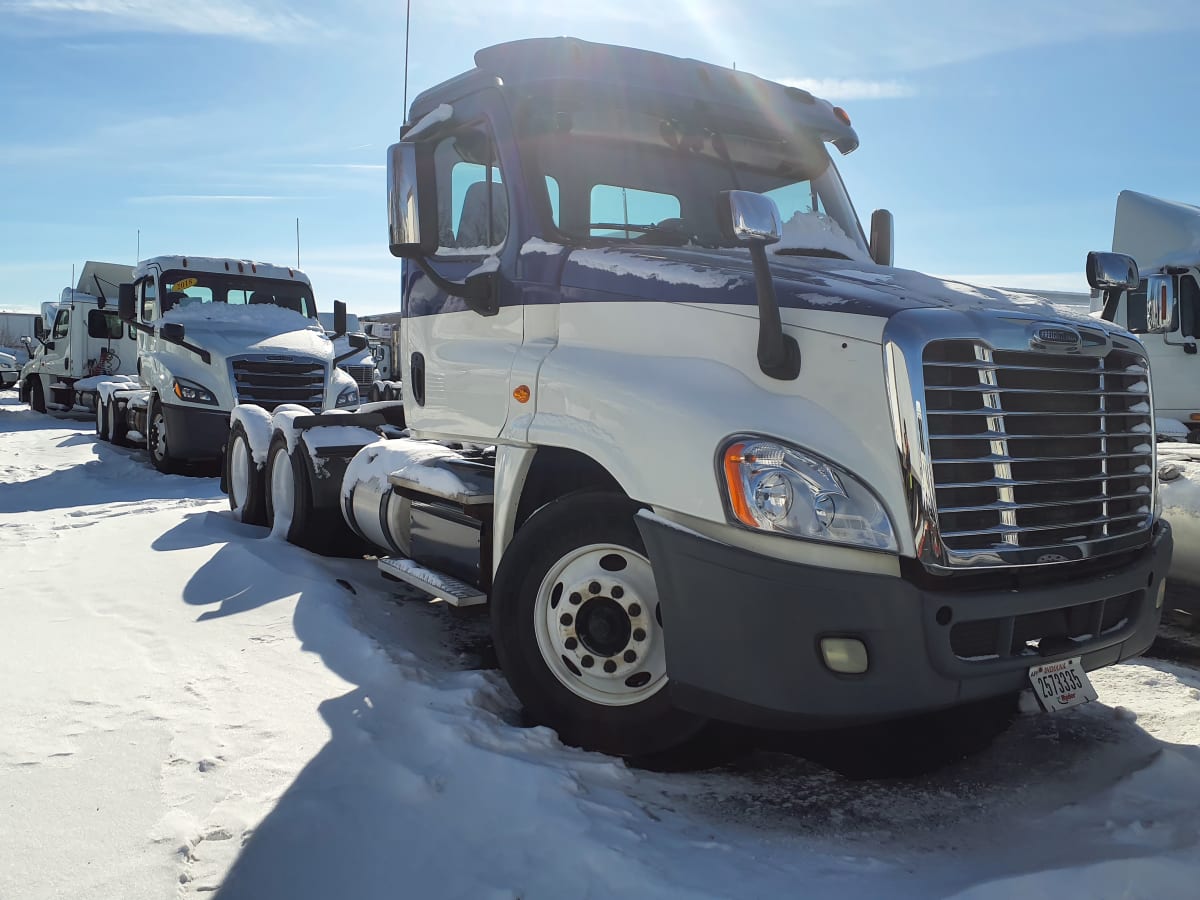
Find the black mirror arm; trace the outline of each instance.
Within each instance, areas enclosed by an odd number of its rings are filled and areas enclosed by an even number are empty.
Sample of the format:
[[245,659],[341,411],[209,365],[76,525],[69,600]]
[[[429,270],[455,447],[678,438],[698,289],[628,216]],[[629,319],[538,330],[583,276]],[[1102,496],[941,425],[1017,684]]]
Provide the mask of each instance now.
[[798,344],[794,338],[783,331],[776,294],[764,244],[751,243],[749,249],[754,271],[759,317],[759,334],[757,352],[760,368],[767,376],[780,380],[793,380],[797,378],[801,369],[801,356]]
[[1122,292],[1120,289],[1110,289],[1104,291],[1104,303],[1101,315],[1102,319],[1110,322],[1115,320],[1117,308]]
[[423,256],[411,257],[437,288],[452,296],[460,297],[466,300],[469,308],[483,316],[492,316],[498,314],[498,272],[483,272],[470,277],[464,282],[455,282],[442,277]]
[[[207,350],[197,346],[185,340],[171,341],[195,354],[206,364],[211,364],[211,353]],[[156,329],[152,326],[148,326],[135,320],[131,320],[126,323],[135,330],[151,336],[157,334]]]

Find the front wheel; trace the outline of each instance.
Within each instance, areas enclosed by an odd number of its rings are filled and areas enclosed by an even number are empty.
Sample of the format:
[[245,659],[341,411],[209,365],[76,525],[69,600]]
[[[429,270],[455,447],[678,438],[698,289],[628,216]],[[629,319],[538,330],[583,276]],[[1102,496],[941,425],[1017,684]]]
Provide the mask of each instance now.
[[502,670],[532,719],[556,729],[564,742],[622,756],[645,756],[684,744],[706,724],[703,718],[674,708],[668,700],[664,638],[653,571],[634,520],[637,506],[620,495],[587,492],[559,499],[538,510],[516,534],[499,569],[491,597],[492,632]]
[[259,525],[267,524],[264,496],[264,480],[263,473],[254,460],[253,453],[244,425],[238,420],[231,427],[224,456],[224,480],[227,488],[231,510],[235,518],[246,524]]
[[147,412],[147,448],[154,466],[161,474],[177,474],[180,469],[180,461],[171,455],[164,408],[157,395],[151,395]]
[[30,389],[30,405],[32,410],[39,413],[46,413],[47,410],[46,405],[44,389],[40,375],[33,375],[30,380],[31,384]]

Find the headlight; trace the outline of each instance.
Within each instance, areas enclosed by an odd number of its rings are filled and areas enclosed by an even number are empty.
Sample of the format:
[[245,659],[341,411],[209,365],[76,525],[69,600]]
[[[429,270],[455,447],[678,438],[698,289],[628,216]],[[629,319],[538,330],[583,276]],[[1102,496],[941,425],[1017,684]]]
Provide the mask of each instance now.
[[726,446],[722,454],[722,467],[729,510],[736,521],[750,528],[794,537],[896,552],[897,546],[891,522],[882,504],[868,488],[843,469],[813,454],[771,440],[742,437]]
[[359,400],[358,390],[356,386],[351,386],[343,389],[339,394],[336,401],[336,406],[339,407],[354,405],[358,404]]
[[178,398],[187,402],[217,405],[217,401],[213,393],[196,383],[185,379],[176,378],[173,385],[173,391]]

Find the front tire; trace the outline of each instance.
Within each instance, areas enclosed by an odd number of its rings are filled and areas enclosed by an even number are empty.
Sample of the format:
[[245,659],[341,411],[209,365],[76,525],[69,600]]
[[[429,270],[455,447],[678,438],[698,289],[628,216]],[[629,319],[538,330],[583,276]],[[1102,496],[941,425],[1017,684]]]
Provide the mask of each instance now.
[[161,474],[177,474],[180,468],[179,460],[171,456],[164,408],[157,395],[152,395],[150,399],[147,414],[147,448],[153,464]]
[[30,392],[30,406],[33,411],[43,414],[47,412],[44,389],[40,376],[35,375],[30,378],[31,383]]
[[263,472],[254,461],[252,449],[243,424],[239,420],[231,427],[224,456],[224,481],[227,488],[231,510],[235,518],[245,524],[258,525],[268,524],[264,495],[265,489]]
[[653,572],[635,522],[636,505],[618,494],[583,493],[556,500],[536,512],[516,534],[499,569],[491,595],[492,631],[500,666],[532,719],[555,729],[564,742],[621,756],[646,756],[681,745],[700,731],[706,719],[673,707],[668,700],[665,652]]

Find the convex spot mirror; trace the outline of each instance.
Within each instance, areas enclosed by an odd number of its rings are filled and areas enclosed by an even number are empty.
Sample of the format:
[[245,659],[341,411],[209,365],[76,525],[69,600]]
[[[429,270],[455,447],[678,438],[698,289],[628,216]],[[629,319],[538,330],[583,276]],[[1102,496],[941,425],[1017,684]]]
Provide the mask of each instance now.
[[755,192],[735,190],[722,192],[718,196],[718,221],[725,238],[741,246],[759,245],[764,246],[780,242],[783,230],[782,219],[777,205],[773,199]]

